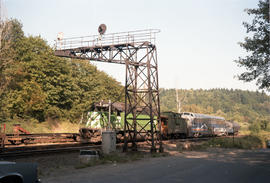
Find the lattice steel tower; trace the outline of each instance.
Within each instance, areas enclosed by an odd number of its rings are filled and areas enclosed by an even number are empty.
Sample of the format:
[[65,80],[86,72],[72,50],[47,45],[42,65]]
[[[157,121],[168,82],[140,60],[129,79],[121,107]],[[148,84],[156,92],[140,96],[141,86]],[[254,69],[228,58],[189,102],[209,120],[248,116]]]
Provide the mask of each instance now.
[[[157,52],[155,44],[155,37],[159,30],[149,29],[151,30],[145,30],[107,34],[104,34],[104,27],[100,26],[99,29],[100,35],[62,39],[62,34],[56,41],[56,46],[55,55],[62,57],[81,59],[111,63],[122,64],[126,64],[125,91],[125,117],[124,132],[125,136],[124,151],[128,149],[128,144],[131,143],[132,150],[137,150],[137,145],[138,139],[143,139],[150,144],[152,153],[158,149],[162,152],[162,144],[160,130],[161,130],[159,90],[158,77],[158,71]],[[136,122],[140,119],[140,123]]]

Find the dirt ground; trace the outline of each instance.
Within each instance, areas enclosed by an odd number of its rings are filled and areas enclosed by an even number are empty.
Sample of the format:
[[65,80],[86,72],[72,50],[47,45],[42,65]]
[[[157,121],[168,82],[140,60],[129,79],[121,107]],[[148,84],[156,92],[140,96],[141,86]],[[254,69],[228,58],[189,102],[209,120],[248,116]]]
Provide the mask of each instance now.
[[[206,169],[211,168],[210,172],[221,167],[226,167],[225,170],[221,169],[221,174],[232,171],[236,173],[236,175],[232,174],[232,179],[227,180],[231,182],[239,182],[239,180],[246,180],[241,182],[250,182],[247,180],[255,180],[238,177],[244,175],[244,172],[247,172],[254,168],[261,169],[262,174],[265,170],[268,175],[267,180],[270,180],[270,149],[252,150],[227,149],[213,148],[197,151],[179,151],[178,145],[175,143],[165,143],[164,148],[166,153],[165,157],[157,155],[154,157],[148,152],[142,152],[136,161],[131,160],[123,162],[109,161],[105,164],[83,167],[79,162],[79,156],[78,152],[57,154],[42,155],[29,157],[12,158],[4,159],[7,160],[22,162],[37,162],[39,166],[39,173],[40,177],[44,183],[49,182],[53,183],[68,182],[126,182],[127,180],[130,182],[136,182],[148,179],[148,182],[179,182],[179,180],[190,181],[187,175],[194,173],[199,174],[203,178],[206,170]],[[156,180],[154,177],[164,174],[165,171],[168,175],[168,179],[160,179]],[[173,171],[167,172],[171,167],[182,172],[188,171],[188,174],[179,174]],[[145,172],[149,171],[151,165],[153,166],[154,172],[145,174]],[[142,176],[142,178],[133,178],[132,174],[138,174]],[[264,173],[259,180],[261,183],[265,181]],[[122,174],[130,178],[125,180],[120,178]],[[202,169],[202,165],[208,165]],[[196,172],[195,169],[201,170]],[[108,179],[107,175],[112,178]],[[212,181],[207,179],[204,181]],[[153,177],[148,177],[153,174]]]

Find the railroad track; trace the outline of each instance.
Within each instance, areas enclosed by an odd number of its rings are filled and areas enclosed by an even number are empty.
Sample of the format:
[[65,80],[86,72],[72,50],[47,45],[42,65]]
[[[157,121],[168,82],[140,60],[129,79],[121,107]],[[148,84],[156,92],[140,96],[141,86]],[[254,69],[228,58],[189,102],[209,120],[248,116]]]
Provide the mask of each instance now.
[[101,149],[101,145],[87,144],[79,144],[81,145],[76,144],[74,147],[74,145],[66,146],[68,145],[62,146],[57,145],[39,146],[34,147],[12,148],[8,148],[4,150],[4,151],[0,153],[0,158],[9,157],[28,156],[30,156],[40,154],[60,153],[67,152],[78,151],[82,149],[90,149],[97,150]]
[[[82,149],[101,150],[102,145],[98,144],[94,144],[86,143],[88,144],[79,143],[75,143],[69,144],[71,143],[67,144],[60,144],[40,145],[35,145],[31,146],[27,145],[23,146],[17,146],[5,148],[4,151],[0,152],[0,158],[9,157],[27,156],[41,154],[60,153],[67,152],[71,152],[78,151]],[[163,140],[164,144],[180,142],[196,142],[205,141],[210,139],[214,137],[201,137],[202,138],[195,138],[179,139],[175,139]],[[138,142],[139,145],[142,146],[146,145],[147,147],[147,142]],[[117,146],[120,147],[124,144],[122,143],[118,143]],[[216,138],[228,138],[226,137],[215,137]]]

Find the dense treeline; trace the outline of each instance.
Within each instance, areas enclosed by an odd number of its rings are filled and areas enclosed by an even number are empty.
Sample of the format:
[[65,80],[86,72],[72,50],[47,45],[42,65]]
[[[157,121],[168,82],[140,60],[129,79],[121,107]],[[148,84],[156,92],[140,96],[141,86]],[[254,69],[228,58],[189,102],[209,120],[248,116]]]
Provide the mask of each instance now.
[[25,36],[23,31],[21,23],[16,20],[11,20],[4,23],[0,23],[1,36],[0,55],[0,121],[6,121],[10,119],[35,119],[39,121],[44,121],[49,118],[64,118],[73,121],[79,119],[83,112],[87,111],[90,107],[91,103],[102,100],[119,100],[122,90],[122,86],[114,79],[110,77],[105,73],[100,71],[94,66],[85,61],[65,59],[54,56],[54,51],[41,37]]
[[[229,120],[252,123],[268,124],[270,120],[270,96],[264,93],[260,92],[255,92],[239,90],[220,89],[202,90],[203,89],[195,90],[185,90],[179,89],[178,91],[177,89],[179,101],[181,105],[181,111],[186,111],[222,116]],[[174,89],[161,89],[160,95],[161,101],[161,111],[177,111],[176,90]]]

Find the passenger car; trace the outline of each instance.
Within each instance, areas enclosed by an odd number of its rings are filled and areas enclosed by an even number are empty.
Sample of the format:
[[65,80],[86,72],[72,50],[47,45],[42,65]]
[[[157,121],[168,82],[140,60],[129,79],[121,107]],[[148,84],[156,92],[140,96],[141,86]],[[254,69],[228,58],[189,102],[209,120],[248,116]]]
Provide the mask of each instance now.
[[233,135],[231,134],[237,135],[240,127],[237,123],[233,122],[226,121],[225,118],[221,117],[195,113],[187,112],[178,113],[172,112],[163,112],[161,115],[161,133],[163,138],[182,137],[193,137],[210,136],[214,136]]

